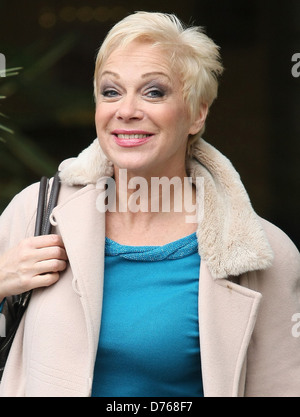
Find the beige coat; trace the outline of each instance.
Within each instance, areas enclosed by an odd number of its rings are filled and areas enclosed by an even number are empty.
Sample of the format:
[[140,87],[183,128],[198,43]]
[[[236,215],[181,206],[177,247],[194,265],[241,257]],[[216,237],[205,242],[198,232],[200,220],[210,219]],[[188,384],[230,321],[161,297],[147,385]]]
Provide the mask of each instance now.
[[[299,251],[281,230],[257,216],[253,210],[239,177],[229,161],[215,149],[201,139],[195,147],[194,158],[187,161],[188,175],[204,177],[204,214],[197,231],[201,261],[199,285],[199,323],[201,358],[205,396],[300,396],[300,339],[296,320],[300,311],[299,291],[300,285],[300,260]],[[97,180],[106,175],[112,175],[112,168],[102,153],[96,140],[78,158],[66,161],[61,166],[62,185],[58,206],[53,210],[52,220],[54,230],[62,235],[69,259],[69,266],[55,286],[35,291],[26,315],[19,328],[6,366],[0,389],[0,396],[89,396],[91,392],[94,364],[100,327],[104,261],[105,215],[97,210]],[[17,195],[0,218],[0,254],[25,237],[33,235],[38,187],[36,183]]]

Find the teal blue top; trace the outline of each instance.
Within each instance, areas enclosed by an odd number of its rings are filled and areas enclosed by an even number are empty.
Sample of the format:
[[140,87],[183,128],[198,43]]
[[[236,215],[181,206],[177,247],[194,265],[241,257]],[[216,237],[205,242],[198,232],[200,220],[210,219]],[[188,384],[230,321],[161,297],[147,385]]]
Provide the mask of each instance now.
[[198,324],[198,294],[200,257],[197,250],[197,234],[193,234],[163,246],[125,246],[106,238],[103,307],[101,328],[95,368],[92,396],[105,397],[203,397]]

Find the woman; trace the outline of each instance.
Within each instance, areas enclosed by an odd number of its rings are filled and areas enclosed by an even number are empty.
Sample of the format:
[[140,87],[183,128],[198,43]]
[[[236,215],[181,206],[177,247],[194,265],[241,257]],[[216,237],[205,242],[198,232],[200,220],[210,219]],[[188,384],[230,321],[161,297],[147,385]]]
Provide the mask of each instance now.
[[[217,95],[217,77],[223,72],[217,46],[197,28],[183,28],[175,16],[157,13],[138,12],[122,20],[110,31],[98,53],[95,72],[96,121],[97,139],[75,159],[65,161],[60,165],[61,189],[58,204],[52,214],[53,235],[33,238],[38,185],[33,185],[16,196],[1,217],[0,260],[0,299],[35,288],[29,307],[19,328],[6,365],[0,390],[2,396],[213,396],[298,396],[300,392],[300,365],[299,340],[293,330],[295,314],[300,311],[299,298],[300,259],[298,250],[282,231],[256,215],[237,173],[226,158],[201,138],[209,108]],[[157,187],[157,181],[162,179],[166,181]]]

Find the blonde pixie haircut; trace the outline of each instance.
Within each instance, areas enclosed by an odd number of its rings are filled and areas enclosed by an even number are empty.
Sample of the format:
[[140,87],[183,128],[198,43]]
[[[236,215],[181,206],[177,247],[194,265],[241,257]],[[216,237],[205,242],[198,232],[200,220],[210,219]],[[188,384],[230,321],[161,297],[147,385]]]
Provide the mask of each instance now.
[[[182,92],[184,100],[188,107],[189,113],[192,118],[196,117],[202,104],[207,104],[209,108],[217,96],[218,86],[218,76],[222,74],[223,68],[220,59],[219,48],[203,31],[201,27],[185,27],[175,15],[162,13],[148,12],[137,12],[126,17],[116,24],[108,33],[97,54],[94,78],[94,93],[96,100],[99,92],[99,76],[104,62],[115,49],[124,47],[130,43],[137,40],[148,42],[154,47],[158,47],[166,53],[170,60],[170,65],[175,74],[179,74],[182,82]],[[188,142],[188,151],[192,144],[204,131],[204,127],[195,135],[191,135]]]

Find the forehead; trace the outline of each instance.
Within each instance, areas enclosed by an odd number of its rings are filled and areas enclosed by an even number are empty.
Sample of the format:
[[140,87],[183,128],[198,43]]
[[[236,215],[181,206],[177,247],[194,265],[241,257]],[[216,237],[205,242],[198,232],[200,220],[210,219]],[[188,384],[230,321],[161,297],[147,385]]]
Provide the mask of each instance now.
[[176,82],[176,74],[172,69],[167,55],[162,49],[149,43],[134,41],[125,47],[118,48],[111,52],[103,63],[101,67],[99,76],[101,77],[102,73],[106,71],[110,71],[118,73],[129,72],[137,76],[146,72],[159,72],[166,75],[171,80]]

